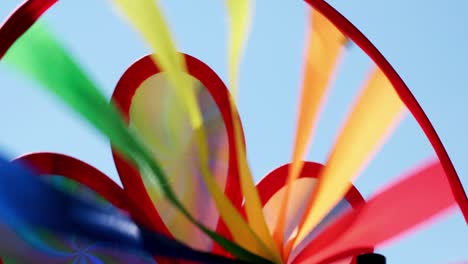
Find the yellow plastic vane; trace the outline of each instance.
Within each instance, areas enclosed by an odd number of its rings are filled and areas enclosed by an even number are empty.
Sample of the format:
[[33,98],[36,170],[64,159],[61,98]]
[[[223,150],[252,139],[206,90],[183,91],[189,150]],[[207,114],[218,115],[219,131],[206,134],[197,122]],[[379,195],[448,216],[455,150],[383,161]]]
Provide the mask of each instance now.
[[371,76],[361,93],[353,109],[337,139],[326,164],[320,176],[318,186],[313,194],[305,215],[302,220],[294,245],[298,245],[306,236],[346,193],[350,189],[352,179],[359,174],[380,148],[401,119],[406,108],[394,90],[391,84],[383,73],[378,68]]
[[[246,155],[246,151],[243,143],[241,129],[240,125],[235,116],[233,116],[234,124],[234,132],[236,148],[236,152],[239,170],[240,183],[245,202],[245,206],[248,222],[254,231],[268,248],[273,257],[278,262],[282,261],[279,250],[275,243],[265,220],[259,195],[251,174]],[[238,80],[240,61],[243,49],[248,36],[250,24],[251,12],[252,4],[250,0],[226,0],[226,5],[230,20],[228,63],[229,86],[235,99],[238,91]],[[231,100],[231,109],[234,109],[234,100]]]
[[165,71],[169,79],[181,100],[186,105],[193,127],[197,128],[201,126],[202,122],[202,118],[195,95],[188,78],[184,78],[183,73],[187,72],[183,56],[177,50],[174,43],[161,11],[154,0],[113,0],[114,2],[126,16],[133,25],[156,53],[153,55],[156,63]]
[[237,97],[238,79],[240,62],[244,47],[248,37],[251,20],[251,15],[252,1],[248,0],[226,0],[225,2],[230,19],[229,24],[229,36],[228,59],[228,77],[229,87],[235,99]]

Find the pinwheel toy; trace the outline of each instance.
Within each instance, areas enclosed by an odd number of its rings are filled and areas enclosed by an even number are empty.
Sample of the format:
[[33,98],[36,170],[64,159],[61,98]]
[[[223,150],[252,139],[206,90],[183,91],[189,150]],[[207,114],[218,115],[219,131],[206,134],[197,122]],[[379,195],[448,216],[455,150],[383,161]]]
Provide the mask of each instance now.
[[[291,162],[274,169],[255,185],[247,158],[243,130],[236,104],[240,59],[249,31],[252,4],[247,0],[226,0],[229,21],[228,88],[213,70],[193,56],[178,52],[159,7],[154,0],[108,0],[136,30],[154,52],[139,59],[125,71],[116,86],[110,102],[40,18],[58,0],[28,0],[17,8],[0,27],[0,56],[2,63],[30,77],[74,110],[110,140],[116,167],[123,184],[122,188],[97,169],[80,160],[62,154],[41,152],[24,155],[11,162],[0,158],[0,256],[5,263],[385,263],[384,257],[372,252],[395,237],[456,207],[468,221],[468,200],[450,159],[432,125],[404,82],[384,57],[357,28],[324,0],[307,0],[303,7],[309,9],[309,24],[296,130]],[[324,164],[304,160],[318,121],[335,69],[349,42],[360,47],[375,63],[346,119]],[[435,158],[417,166],[372,196],[364,199],[352,183],[391,133],[407,111],[417,121],[436,153]]]

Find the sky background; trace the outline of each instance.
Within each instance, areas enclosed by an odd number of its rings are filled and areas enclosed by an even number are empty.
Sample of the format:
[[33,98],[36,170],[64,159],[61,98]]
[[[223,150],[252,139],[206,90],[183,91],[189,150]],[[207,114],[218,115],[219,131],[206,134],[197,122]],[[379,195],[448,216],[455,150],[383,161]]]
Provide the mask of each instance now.
[[[458,172],[464,187],[468,190],[468,128],[466,115],[468,111],[468,71],[468,1],[459,1],[405,0],[383,1],[368,0],[352,1],[335,0],[330,2],[360,29],[384,54],[410,88],[437,130]],[[289,161],[295,124],[296,107],[301,70],[307,10],[307,6],[303,1],[257,0],[255,7],[255,17],[250,39],[242,65],[238,106],[245,129],[249,159],[256,181],[275,168]],[[90,163],[118,181],[108,142],[85,122],[34,83],[0,64],[0,85],[2,92],[0,96],[0,149],[11,157],[34,151],[52,151],[68,154]],[[107,1],[93,0],[63,0],[45,14],[43,19],[102,87],[106,95],[110,96],[119,77],[132,62],[147,54],[149,50],[134,31],[110,9]],[[160,0],[180,50],[198,58],[215,70],[222,79],[226,81],[226,15],[222,1]],[[425,229],[378,250],[388,257],[389,263],[454,263],[468,259],[468,229],[460,213],[456,212]],[[431,146],[413,118],[408,116],[355,184],[366,198],[398,175],[434,155]],[[307,160],[323,162],[334,140],[336,133],[357,91],[373,64],[354,44],[348,50],[331,93]],[[4,19],[22,1],[14,0],[0,0],[0,20]]]

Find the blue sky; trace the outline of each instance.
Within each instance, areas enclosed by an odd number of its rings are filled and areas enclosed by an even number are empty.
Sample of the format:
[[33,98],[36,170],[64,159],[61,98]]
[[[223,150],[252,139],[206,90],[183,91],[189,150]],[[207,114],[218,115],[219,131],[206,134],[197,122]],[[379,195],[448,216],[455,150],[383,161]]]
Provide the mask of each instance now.
[[[330,2],[369,37],[400,74],[424,109],[441,137],[466,189],[468,188],[468,128],[466,115],[468,111],[468,91],[465,87],[468,82],[468,39],[466,31],[468,27],[468,1],[451,1],[449,5],[434,1],[413,0],[375,1],[370,0],[350,1],[335,0]],[[301,70],[306,17],[306,4],[301,1],[258,0],[250,41],[242,65],[238,106],[245,129],[249,158],[256,180],[289,160],[295,123],[296,106]],[[32,151],[53,151],[69,154],[88,162],[118,180],[107,141],[73,113],[36,85],[0,64],[0,118],[2,125],[0,132],[0,149],[12,157]],[[90,0],[75,1],[63,0],[52,9],[43,18],[103,88],[109,97],[118,78],[132,62],[150,51],[132,29],[115,14],[106,1]],[[217,72],[226,81],[226,15],[222,1],[207,1],[160,0],[180,50],[201,59]],[[387,255],[390,263],[450,263],[468,258],[468,229],[459,212],[430,227],[380,250]],[[355,184],[367,197],[396,176],[434,154],[426,138],[412,118],[407,117],[393,136]],[[354,45],[349,48],[323,115],[314,143],[308,156],[309,160],[323,162],[352,99],[372,64],[368,58]],[[21,1],[15,0],[2,0],[0,7],[0,19],[4,19]]]

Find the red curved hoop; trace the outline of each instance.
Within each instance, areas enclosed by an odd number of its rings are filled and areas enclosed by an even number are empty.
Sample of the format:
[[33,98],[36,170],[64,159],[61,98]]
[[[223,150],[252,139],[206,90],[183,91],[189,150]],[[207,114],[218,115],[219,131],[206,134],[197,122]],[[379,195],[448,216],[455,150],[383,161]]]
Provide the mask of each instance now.
[[[257,188],[263,206],[271,199],[274,194],[281,190],[286,184],[289,173],[289,166],[292,164],[286,164],[275,169],[269,173],[258,183]],[[317,178],[324,165],[314,162],[304,162],[302,171],[299,175],[299,178]],[[352,208],[357,208],[364,204],[365,200],[355,186],[351,184],[351,187],[346,194],[344,198],[348,201]],[[362,251],[354,251],[344,252],[335,256],[328,261],[323,263],[331,263],[339,260],[345,257],[353,257],[351,263],[355,264],[355,256],[359,255],[357,254],[373,252],[375,250],[371,247],[364,249],[359,249]]]
[[[267,174],[257,185],[257,189],[259,193],[262,205],[265,205],[273,195],[285,186],[288,175],[289,169],[290,164],[286,164],[281,166]],[[317,178],[320,172],[324,165],[314,162],[304,162],[302,171],[298,178]],[[351,207],[355,208],[365,202],[364,198],[362,196],[353,184],[350,189],[345,196],[345,199],[350,203]]]
[[[188,73],[201,82],[206,88],[213,98],[221,114],[225,124],[228,137],[229,153],[229,163],[227,175],[225,191],[226,195],[238,209],[241,207],[242,199],[239,182],[234,138],[233,133],[233,111],[229,102],[230,98],[229,92],[223,82],[211,68],[199,60],[189,55],[184,54],[187,66]],[[122,76],[117,85],[112,96],[112,100],[120,110],[124,118],[128,123],[130,109],[133,97],[136,91],[146,79],[160,72],[159,68],[153,61],[150,55],[140,59],[130,66]],[[119,156],[117,152],[113,150],[114,161],[128,196],[138,199],[143,205],[146,211],[151,212],[152,218],[152,226],[163,233],[170,234],[156,210],[145,188],[141,177],[137,169]],[[227,229],[221,221],[217,229],[219,234],[229,237]]]
[[99,170],[84,162],[75,158],[63,154],[44,152],[38,152],[24,155],[17,158],[12,162],[17,162],[24,163],[33,168],[40,175],[56,175],[68,178],[84,185],[103,197],[116,207],[126,211],[128,210],[128,205],[125,193],[121,187]]
[[339,29],[342,33],[350,38],[354,42],[371,58],[387,77],[397,93],[421,127],[432,145],[445,171],[453,193],[467,224],[468,224],[468,200],[460,180],[447,152],[435,130],[425,113],[407,86],[392,66],[373,44],[348,20],[341,14],[324,0],[303,0],[324,16]]
[[56,3],[59,0],[25,0],[6,20],[0,27],[0,60],[5,55],[8,50],[21,35],[22,35],[41,17],[43,13]]
[[[127,196],[124,190],[111,179],[99,170],[88,164],[80,160],[63,154],[46,152],[36,152],[18,157],[12,162],[17,162],[24,163],[36,170],[39,175],[58,175],[75,181],[84,185],[103,197],[112,204],[122,210],[128,212],[135,212],[135,214],[144,216],[145,212],[140,206],[137,200]],[[160,263],[166,264],[170,262],[164,258],[158,257],[153,258]],[[136,218],[137,222],[145,224],[144,219]],[[2,260],[0,258],[0,264],[2,264]]]

